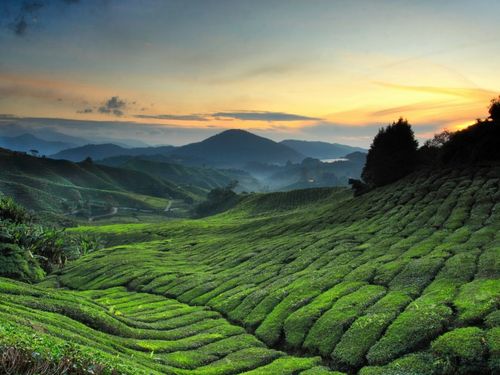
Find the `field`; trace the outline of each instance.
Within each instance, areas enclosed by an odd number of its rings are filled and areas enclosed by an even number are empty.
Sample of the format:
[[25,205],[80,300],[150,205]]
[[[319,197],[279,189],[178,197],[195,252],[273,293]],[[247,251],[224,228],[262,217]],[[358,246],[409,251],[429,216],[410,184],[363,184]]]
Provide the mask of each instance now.
[[[106,242],[106,249],[87,255],[57,272],[35,287],[3,279],[0,283],[0,344],[6,346],[13,339],[21,350],[35,351],[55,362],[62,356],[78,356],[85,365],[89,357],[97,358],[106,366],[130,373],[217,374],[325,374],[337,371],[362,374],[467,374],[500,372],[500,268],[500,166],[486,166],[482,168],[420,172],[355,199],[347,189],[322,189],[248,195],[237,207],[225,213],[201,220],[186,220],[152,224],[122,224],[94,227],[78,227],[72,231],[96,234]],[[37,343],[48,341],[53,351],[45,354]],[[68,355],[64,350],[67,340],[76,343]]]

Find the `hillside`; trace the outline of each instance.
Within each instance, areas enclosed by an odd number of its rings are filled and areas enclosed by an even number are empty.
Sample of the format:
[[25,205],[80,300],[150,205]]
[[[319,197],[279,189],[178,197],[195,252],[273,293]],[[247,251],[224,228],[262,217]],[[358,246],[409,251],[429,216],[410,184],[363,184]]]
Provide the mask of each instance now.
[[45,158],[39,158],[8,150],[0,149],[0,192],[13,197],[27,208],[37,211],[45,211],[59,213],[77,212],[81,210],[88,210],[90,205],[103,209],[112,206],[151,210],[163,210],[167,205],[170,199],[190,200],[194,198],[199,199],[198,195],[189,192],[168,181],[153,177],[143,172],[109,167],[87,162],[75,163],[63,160],[56,160]]
[[284,164],[288,161],[300,161],[305,157],[293,149],[286,146],[243,130],[232,129],[223,132],[199,142],[179,147],[174,150],[171,154],[179,157],[198,158],[213,166],[224,167],[240,167],[249,162],[261,162],[275,164]]
[[227,186],[234,180],[238,180],[237,191],[254,191],[260,188],[258,181],[248,174],[243,171],[227,170],[221,170],[184,165],[162,161],[157,161],[159,155],[155,155],[150,158],[146,156],[133,157],[129,156],[122,156],[105,159],[98,162],[101,164],[145,172],[153,176],[159,177],[190,189],[198,189],[203,192],[207,192],[214,188]]
[[359,147],[355,147],[336,143],[332,143],[317,141],[288,140],[287,140],[284,140],[279,143],[287,146],[308,157],[320,159],[334,159],[343,157],[348,154],[355,152],[366,152],[367,150]]
[[[129,357],[134,349],[149,355],[139,356],[136,367],[172,366],[195,373],[237,373],[259,367],[255,373],[320,374],[323,370],[303,371],[319,364],[337,370],[364,375],[394,374],[499,373],[500,365],[499,289],[500,165],[420,172],[354,199],[346,189],[326,189],[250,195],[231,211],[203,220],[151,224],[77,228],[73,232],[99,234],[110,248],[83,257],[41,284],[45,287],[60,286],[85,292],[32,291],[35,296],[1,298],[0,306],[16,306],[14,323],[29,318],[48,337],[56,336],[54,324],[32,309],[52,311],[84,324],[71,337],[81,343],[88,337],[100,337],[95,350],[115,354],[119,349]],[[203,315],[207,311],[236,329],[239,325],[267,346],[251,350],[242,338],[230,345],[217,330],[207,336],[192,331],[190,338],[163,343],[170,331],[158,330],[175,322],[190,321],[190,310],[200,308],[205,311],[194,320],[207,325],[213,320]],[[98,315],[90,307],[79,313],[56,302],[59,292],[71,299],[83,294],[107,310]],[[15,291],[18,286],[4,286],[4,295],[27,294]],[[290,355],[300,354],[302,358],[287,357],[276,359],[275,349]],[[107,335],[117,331],[122,344],[112,343]],[[45,293],[52,293],[55,298],[45,302]]]

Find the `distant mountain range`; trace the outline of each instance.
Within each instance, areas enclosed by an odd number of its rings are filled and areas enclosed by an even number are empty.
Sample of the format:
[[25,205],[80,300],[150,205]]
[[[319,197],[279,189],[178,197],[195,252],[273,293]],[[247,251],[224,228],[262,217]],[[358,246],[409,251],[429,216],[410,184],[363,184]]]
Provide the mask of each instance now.
[[158,155],[159,161],[170,162],[199,166],[205,165],[220,168],[240,168],[249,163],[259,163],[283,165],[288,162],[295,163],[300,162],[307,157],[322,159],[338,158],[356,151],[366,151],[361,148],[338,144],[332,144],[324,142],[313,142],[293,140],[278,142],[253,134],[247,131],[234,129],[225,131],[202,141],[178,147],[171,146],[126,148],[111,143],[107,144],[87,145],[68,149],[52,154],[50,158],[71,160],[77,162],[89,157],[95,161],[118,156],[131,156]]
[[131,148],[127,148],[110,143],[104,144],[90,144],[61,151],[50,156],[52,159],[62,159],[77,162],[84,160],[88,157],[94,160],[100,160],[113,157],[120,156],[158,155],[164,155],[168,154],[176,148],[173,146],[145,147]]
[[336,143],[330,143],[318,141],[287,140],[280,141],[280,143],[302,154],[312,158],[316,158],[321,160],[328,159],[334,159],[343,157],[348,154],[355,152],[367,152],[367,150],[359,147],[355,147]]
[[41,155],[48,155],[76,146],[76,144],[67,142],[57,141],[48,141],[27,133],[16,136],[0,136],[0,147],[12,150],[26,152],[30,152],[34,150]]

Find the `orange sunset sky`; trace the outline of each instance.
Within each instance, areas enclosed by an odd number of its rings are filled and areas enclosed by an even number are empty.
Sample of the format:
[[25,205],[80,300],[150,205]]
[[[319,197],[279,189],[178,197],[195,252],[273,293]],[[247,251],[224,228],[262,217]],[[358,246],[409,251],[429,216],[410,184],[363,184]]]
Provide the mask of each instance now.
[[408,118],[420,140],[426,139],[441,129],[459,129],[486,115],[489,101],[500,94],[500,77],[497,72],[500,60],[499,1],[333,1],[326,0],[290,1],[117,1],[5,1],[0,5],[0,99],[1,127],[18,123],[24,126],[48,126],[61,132],[89,139],[118,136],[125,139],[138,139],[149,144],[178,144],[198,140],[227,128],[247,129],[276,140],[295,138],[368,146],[378,128],[401,117]]

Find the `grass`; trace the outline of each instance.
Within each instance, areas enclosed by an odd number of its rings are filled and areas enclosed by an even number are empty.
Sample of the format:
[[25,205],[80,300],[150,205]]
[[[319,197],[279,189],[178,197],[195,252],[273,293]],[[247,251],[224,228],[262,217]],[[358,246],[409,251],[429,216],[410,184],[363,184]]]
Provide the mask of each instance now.
[[248,372],[254,374],[322,374],[337,371],[364,374],[405,374],[494,373],[499,371],[499,293],[500,205],[498,201],[500,167],[489,166],[439,172],[425,171],[414,174],[394,184],[354,198],[342,188],[246,196],[233,210],[209,218],[145,224],[122,224],[73,228],[71,232],[94,235],[103,239],[107,248],[89,254],[51,275],[36,287],[28,288],[25,284],[2,281],[0,317],[12,324],[26,324],[27,320],[43,327],[43,334],[62,340],[70,340],[82,346],[82,350],[96,350],[120,359],[126,367],[133,360],[136,369],[164,373],[234,374]]

